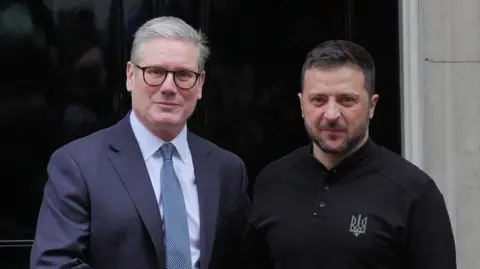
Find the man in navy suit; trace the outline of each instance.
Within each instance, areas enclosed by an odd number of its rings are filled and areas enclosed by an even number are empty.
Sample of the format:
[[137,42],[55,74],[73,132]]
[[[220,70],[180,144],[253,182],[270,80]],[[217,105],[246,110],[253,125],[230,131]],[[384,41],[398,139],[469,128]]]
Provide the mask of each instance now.
[[46,184],[31,255],[31,268],[45,269],[49,268],[142,269],[158,268],[175,269],[204,268],[243,268],[243,244],[242,237],[247,223],[250,202],[246,193],[247,179],[244,163],[239,157],[188,131],[186,124],[202,94],[202,88],[205,78],[204,66],[209,53],[204,35],[181,20],[173,17],[160,17],[147,22],[136,32],[130,60],[127,65],[126,87],[132,96],[132,111],[115,125],[70,143],[57,150],[52,156],[48,166],[49,180]]

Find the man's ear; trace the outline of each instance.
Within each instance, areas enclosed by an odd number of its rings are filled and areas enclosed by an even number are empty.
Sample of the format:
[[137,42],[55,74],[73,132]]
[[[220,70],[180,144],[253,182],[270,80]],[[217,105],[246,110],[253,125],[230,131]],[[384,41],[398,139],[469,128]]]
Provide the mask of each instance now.
[[202,72],[199,77],[197,83],[198,83],[197,98],[199,101],[202,97],[203,87],[205,79],[206,73],[207,72],[203,71]]
[[303,96],[302,92],[299,92],[297,96],[298,96],[300,103],[301,112],[302,118],[304,118],[303,105]]
[[378,102],[379,96],[378,94],[374,94],[370,99],[369,116],[370,119],[372,119],[374,115],[375,110],[377,102]]
[[129,61],[128,63],[127,61],[126,72],[126,87],[129,92],[131,92],[134,86],[135,74],[135,66]]

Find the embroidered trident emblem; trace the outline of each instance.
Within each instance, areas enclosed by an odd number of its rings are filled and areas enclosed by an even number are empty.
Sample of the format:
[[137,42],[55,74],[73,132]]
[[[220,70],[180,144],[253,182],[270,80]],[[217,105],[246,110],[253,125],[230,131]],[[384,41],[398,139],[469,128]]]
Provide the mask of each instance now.
[[357,238],[360,234],[364,234],[366,232],[367,222],[368,217],[366,217],[362,219],[362,215],[360,213],[357,217],[354,215],[352,215],[350,229],[349,231],[352,232]]

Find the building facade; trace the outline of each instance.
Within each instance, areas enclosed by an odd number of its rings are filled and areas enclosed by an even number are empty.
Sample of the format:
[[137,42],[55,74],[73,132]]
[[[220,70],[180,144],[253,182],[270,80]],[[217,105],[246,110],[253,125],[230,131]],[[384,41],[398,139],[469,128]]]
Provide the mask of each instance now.
[[435,179],[445,197],[453,225],[457,247],[458,269],[480,268],[480,258],[477,251],[480,246],[480,212],[478,208],[480,204],[480,97],[480,32],[475,25],[480,22],[480,0],[465,0],[459,1],[447,0],[433,1],[405,0],[400,3],[401,16],[402,56],[402,120],[403,150],[404,156],[422,168]]

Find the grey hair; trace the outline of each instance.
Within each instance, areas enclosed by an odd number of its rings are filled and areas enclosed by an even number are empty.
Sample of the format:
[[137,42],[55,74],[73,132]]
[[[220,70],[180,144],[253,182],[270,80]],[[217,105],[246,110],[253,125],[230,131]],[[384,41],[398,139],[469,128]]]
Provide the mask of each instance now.
[[206,61],[209,57],[210,51],[207,45],[207,37],[201,32],[196,30],[180,18],[168,16],[164,16],[149,20],[138,29],[135,34],[131,52],[131,56],[130,61],[137,64],[141,56],[143,45],[148,41],[155,38],[164,38],[181,39],[193,42],[198,47],[198,64],[199,72],[204,71]]

